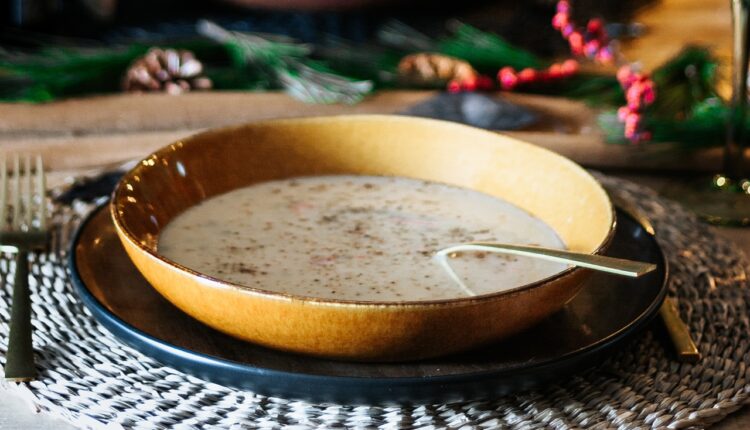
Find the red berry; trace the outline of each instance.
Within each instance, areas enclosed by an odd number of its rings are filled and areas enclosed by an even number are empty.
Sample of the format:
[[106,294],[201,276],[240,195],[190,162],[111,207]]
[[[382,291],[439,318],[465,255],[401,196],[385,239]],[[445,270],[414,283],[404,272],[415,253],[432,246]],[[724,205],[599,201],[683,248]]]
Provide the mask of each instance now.
[[447,91],[451,93],[457,93],[461,91],[461,85],[458,81],[454,80],[450,80],[447,86]]
[[556,14],[555,14],[552,20],[552,25],[554,29],[560,30],[562,29],[569,24],[568,16],[564,14],[558,13]]
[[637,113],[633,112],[631,112],[626,116],[625,120],[625,124],[626,128],[634,127],[638,128],[637,127],[639,124],[641,119],[641,115]]
[[642,95],[643,101],[646,105],[650,105],[653,104],[656,98],[656,94],[654,90],[652,85],[651,86],[650,84],[648,88],[644,90]]
[[512,67],[504,67],[499,70],[497,77],[501,87],[504,90],[511,90],[517,86],[518,82],[518,78],[515,71]]
[[583,52],[584,41],[583,37],[581,33],[577,31],[573,31],[570,35],[568,39],[571,49],[574,55],[581,55]]
[[490,77],[483,75],[482,75],[477,78],[477,89],[482,90],[491,90],[494,86],[493,81]]
[[561,30],[563,37],[568,38],[573,31],[574,31],[574,27],[572,24],[568,23],[568,24],[564,26]]
[[597,18],[593,18],[595,19],[590,19],[587,25],[587,32],[588,32],[595,35],[601,35],[601,34],[604,30],[604,25],[602,20]]
[[558,78],[563,76],[563,72],[562,65],[556,63],[551,65],[548,69],[548,72],[551,78]]
[[639,82],[634,82],[625,92],[626,99],[630,102],[636,100],[640,100],[641,98],[643,87]]
[[624,136],[630,140],[632,141],[636,139],[638,135],[638,132],[636,128],[633,128],[625,127],[624,132]]
[[459,82],[460,86],[463,90],[469,91],[473,91],[477,89],[477,86],[478,78],[474,76],[465,79]]
[[562,63],[561,68],[562,73],[566,76],[570,76],[578,72],[579,66],[578,62],[577,61],[572,59],[568,59]]
[[596,60],[601,63],[605,64],[609,64],[613,62],[614,58],[614,56],[610,47],[608,46],[607,46],[601,49],[600,49],[596,56]]
[[531,68],[525,68],[518,73],[518,78],[521,83],[533,82],[537,77],[537,71]]
[[631,111],[630,110],[627,106],[623,106],[618,109],[617,113],[618,119],[620,122],[624,122]]
[[616,75],[619,82],[624,86],[629,86],[629,82],[632,80],[633,74],[631,67],[627,65],[623,65],[625,66],[620,67]]
[[584,48],[584,52],[587,57],[594,57],[598,52],[600,48],[600,44],[599,40],[594,39],[589,41],[585,43]]

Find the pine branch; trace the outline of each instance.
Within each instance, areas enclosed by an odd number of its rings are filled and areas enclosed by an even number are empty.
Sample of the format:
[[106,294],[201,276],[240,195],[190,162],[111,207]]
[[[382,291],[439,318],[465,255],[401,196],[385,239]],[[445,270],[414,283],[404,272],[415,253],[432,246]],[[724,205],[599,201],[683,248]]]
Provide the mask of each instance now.
[[328,104],[336,103],[355,104],[359,102],[372,91],[373,85],[371,81],[353,81],[321,69],[317,69],[303,63],[291,60],[288,68],[278,70],[279,78],[286,92],[296,99],[309,103]]
[[314,57],[323,60],[328,67],[338,73],[356,80],[369,80],[378,88],[395,87],[398,83],[398,72],[397,67],[400,60],[403,56],[402,52],[383,46],[371,44],[362,44],[352,45],[345,41],[337,38],[327,38],[325,43],[315,49],[313,53]]
[[402,54],[418,52],[438,52],[467,61],[473,66],[481,70],[494,73],[502,67],[508,66],[520,69],[528,67],[540,67],[545,63],[533,54],[508,42],[498,35],[480,30],[470,25],[454,21],[449,24],[451,35],[441,39],[434,39],[399,21],[393,20],[383,25],[379,30],[377,35],[379,42],[392,48],[400,50]]
[[402,55],[406,53],[417,52],[425,52],[436,51],[438,47],[435,40],[398,20],[389,20],[378,29],[376,39],[383,45],[402,51]]
[[246,66],[254,67],[273,80],[291,96],[306,103],[341,103],[352,104],[360,101],[373,90],[372,80],[354,80],[336,73],[322,63],[311,59],[311,48],[307,45],[298,43],[291,38],[275,39],[250,33],[230,32],[211,22],[201,21],[198,25],[198,31],[205,36],[228,46],[234,54],[234,59]]
[[[147,52],[151,45],[143,42],[134,43],[127,46],[108,47],[89,44],[81,46],[74,45],[72,41],[66,43],[62,40],[59,45],[41,47],[33,51],[0,51],[0,101],[44,102],[66,97],[103,93],[119,92],[123,75],[133,61]],[[226,75],[226,64],[229,59],[228,53],[218,44],[202,39],[191,38],[166,42],[166,47],[191,50],[200,58],[210,60],[215,63],[207,74],[217,73]],[[248,76],[243,80],[233,79],[232,84],[239,88],[250,88],[256,86],[249,78],[258,79],[256,75]],[[216,88],[228,88],[218,84]]]
[[517,69],[541,67],[544,63],[541,59],[528,51],[512,44],[496,34],[485,32],[467,24],[454,22],[449,25],[454,29],[453,35],[438,42],[438,51],[444,54],[456,57],[467,61],[479,70],[495,72],[502,67],[509,66]]
[[233,31],[229,31],[210,21],[202,20],[197,23],[196,29],[198,33],[212,40],[230,46],[235,62],[242,65],[250,63],[271,68],[282,66],[284,57],[292,57],[299,58],[309,55],[313,48],[309,45],[300,43],[290,38],[281,36],[263,35],[256,33],[245,33]]

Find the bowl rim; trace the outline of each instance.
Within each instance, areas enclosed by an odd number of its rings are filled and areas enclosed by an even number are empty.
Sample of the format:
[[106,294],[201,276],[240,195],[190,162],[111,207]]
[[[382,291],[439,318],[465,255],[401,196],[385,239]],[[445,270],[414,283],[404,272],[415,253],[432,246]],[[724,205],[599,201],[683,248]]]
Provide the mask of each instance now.
[[[137,162],[135,166],[124,173],[110,196],[109,209],[116,231],[121,240],[126,240],[150,258],[186,274],[209,282],[209,287],[233,290],[267,299],[306,303],[319,306],[394,308],[394,309],[427,307],[462,306],[480,302],[502,299],[525,293],[558,279],[589,269],[571,266],[542,279],[509,289],[472,296],[430,300],[374,301],[327,298],[294,294],[264,289],[236,283],[208,275],[182,265],[152,250],[140,242],[128,229],[126,224],[116,209],[117,202],[121,200],[125,181],[150,165],[149,161],[169,152],[178,143],[182,146],[195,142],[200,137],[231,132],[254,126],[283,123],[318,122],[357,120],[419,121],[447,127],[461,128],[473,132],[494,134],[498,133],[448,121],[402,115],[373,114],[313,116],[261,120],[214,128],[190,135],[159,148]],[[512,140],[516,144],[529,146],[547,153],[579,170],[601,190],[606,199],[611,221],[607,234],[597,247],[591,254],[601,254],[608,248],[614,237],[617,222],[615,208],[609,195],[598,180],[578,164],[568,158],[549,150],[509,136],[503,135],[507,139]]]

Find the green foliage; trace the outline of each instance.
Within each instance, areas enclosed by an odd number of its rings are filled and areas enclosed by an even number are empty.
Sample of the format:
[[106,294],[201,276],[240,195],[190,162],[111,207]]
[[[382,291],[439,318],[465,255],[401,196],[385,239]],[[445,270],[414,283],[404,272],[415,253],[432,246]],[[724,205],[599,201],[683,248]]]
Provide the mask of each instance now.
[[[730,108],[717,95],[715,90],[717,61],[707,49],[699,47],[688,47],[651,74],[657,89],[657,97],[655,103],[645,110],[645,126],[652,134],[652,142],[678,142],[686,148],[719,145],[724,143]],[[609,110],[600,116],[599,122],[610,143],[627,143],[622,134],[622,124],[616,121],[615,111]],[[617,102],[609,104],[613,107],[624,103],[624,98]],[[745,126],[750,131],[750,122]]]
[[[443,38],[431,38],[402,23],[393,21],[385,25],[379,33],[379,45],[353,46],[342,40],[333,39],[314,47],[289,38],[270,35],[232,32],[208,22],[199,23],[199,31],[208,38],[195,38],[159,43],[160,47],[192,50],[203,63],[205,74],[212,80],[216,89],[263,90],[283,89],[297,99],[315,103],[357,103],[375,88],[398,87],[397,64],[404,55],[419,51],[439,52],[466,60],[479,70],[494,75],[499,68],[509,66],[517,69],[544,67],[545,61],[495,35],[461,23],[451,24],[452,32]],[[121,47],[83,46],[72,43],[48,44],[31,53],[6,52],[0,49],[0,101],[44,102],[67,97],[119,91],[121,79],[130,64],[149,50],[151,44],[140,42]],[[645,113],[646,127],[653,133],[653,142],[681,142],[685,148],[722,144],[730,109],[717,97],[715,88],[717,61],[706,48],[688,47],[651,74],[657,89],[657,100]],[[598,121],[611,142],[626,143],[614,110],[625,102],[622,90],[614,75],[581,74],[562,81],[537,84],[524,90],[535,93],[561,96],[583,100],[604,110]]]
[[698,105],[710,98],[717,97],[715,93],[717,61],[706,48],[690,46],[686,48],[675,57],[653,72],[652,77],[657,88],[658,93],[656,101],[648,113],[663,118],[674,117],[678,119],[683,119],[691,116]]
[[437,50],[441,53],[463,59],[467,61],[479,70],[496,73],[501,67],[509,66],[519,70],[525,68],[540,68],[546,63],[533,54],[519,47],[512,44],[496,34],[485,32],[467,24],[456,23],[454,31],[452,35],[437,42]]
[[[721,145],[725,142],[728,120],[730,111],[728,106],[719,99],[712,97],[696,103],[684,117],[678,116],[667,117],[656,115],[646,117],[646,127],[652,134],[652,142],[660,142],[679,143],[684,149]],[[623,125],[616,120],[616,112],[608,111],[599,116],[599,124],[606,134],[606,140],[611,143],[624,144],[630,144],[623,136]],[[750,130],[750,121],[746,121],[745,129]]]
[[[18,53],[6,52],[0,53],[0,101],[44,102],[67,97],[116,92],[119,91],[122,78],[127,68],[133,61],[147,52],[151,45],[142,43],[135,43],[128,46],[102,47],[48,46],[31,53]],[[187,39],[164,43],[160,46],[178,49],[189,49],[205,62],[208,62],[206,73],[208,77],[213,78],[216,88],[254,88],[259,86],[257,75],[236,68],[232,69],[231,62],[231,53],[216,43],[202,39]]]
[[201,34],[224,45],[229,51],[235,67],[253,68],[275,86],[281,87],[291,96],[299,100],[310,103],[340,103],[353,104],[358,102],[372,91],[373,85],[369,80],[357,80],[338,74],[323,62],[311,58],[312,47],[299,43],[290,38],[228,31],[209,21],[201,21],[198,25],[198,29]]
[[615,106],[624,103],[624,94],[615,76],[611,75],[607,75],[586,73],[582,73],[564,80],[547,83],[540,83],[527,89],[529,92],[539,94],[560,96],[584,101],[591,105],[596,107]]
[[428,36],[399,21],[390,21],[383,26],[378,33],[378,38],[382,45],[387,46],[400,52],[401,56],[408,53],[417,52],[437,52],[465,60],[481,71],[495,74],[499,68],[509,66],[517,69],[521,69],[529,67],[536,68],[543,66],[545,62],[533,54],[507,41],[497,34],[482,31],[470,25],[455,21],[448,23],[451,30],[450,34],[446,37],[435,39]]
[[145,52],[146,48],[136,46],[117,50],[101,48],[93,49],[67,49],[45,48],[32,55],[25,54],[7,55],[0,58],[0,100],[6,100],[34,102],[51,100],[64,97],[87,94],[94,92],[108,92],[117,90],[123,71],[132,60]]
[[320,58],[330,70],[338,74],[358,80],[367,80],[372,82],[376,88],[392,88],[398,86],[397,75],[397,65],[404,54],[399,51],[378,45],[352,45],[344,41],[336,39],[332,39],[316,47],[313,54],[316,58]]

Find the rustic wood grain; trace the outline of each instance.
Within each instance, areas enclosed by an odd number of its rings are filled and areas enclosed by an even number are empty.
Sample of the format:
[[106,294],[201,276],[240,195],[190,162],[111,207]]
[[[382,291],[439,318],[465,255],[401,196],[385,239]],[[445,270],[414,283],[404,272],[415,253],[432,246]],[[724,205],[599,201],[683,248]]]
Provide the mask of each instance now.
[[[195,129],[220,126],[264,119],[322,115],[359,114],[390,114],[402,111],[437,94],[433,91],[380,91],[357,105],[321,105],[301,103],[280,92],[228,92],[192,93],[176,96],[161,94],[120,94],[79,99],[73,99],[37,105],[0,103],[0,138],[48,137],[126,134],[136,131],[140,132]],[[581,102],[553,97],[509,93],[497,96],[534,110],[542,119],[528,130],[575,135],[591,135],[600,137],[596,129],[595,111]]]
[[[116,95],[72,100],[40,105],[0,104],[0,152],[31,151],[42,154],[51,169],[76,169],[141,157],[166,144],[204,129],[257,120],[317,115],[358,114],[387,114],[399,112],[434,95],[428,91],[385,91],[356,106],[328,105],[324,106],[304,104],[293,100],[281,93],[195,93],[177,97],[158,94],[140,95]],[[692,152],[674,151],[675,145],[615,145],[605,143],[595,121],[595,111],[581,102],[551,97],[517,94],[499,96],[534,110],[539,116],[539,121],[528,129],[504,133],[557,152],[587,166],[599,168],[620,168],[715,171],[721,168],[721,150],[716,148]]]
[[[31,151],[42,155],[47,166],[53,170],[77,170],[144,157],[151,152],[174,141],[198,132],[203,129],[184,129],[180,130],[137,132],[122,134],[99,134],[80,136],[62,136],[20,137],[14,138],[0,137],[0,153],[23,152]],[[648,170],[689,170],[710,172],[719,170],[721,163],[721,150],[717,148],[696,152],[669,152],[668,147],[643,147],[639,148],[622,145],[603,146],[593,138],[588,137],[531,131],[517,131],[504,134],[530,142],[559,153],[572,159],[585,166],[597,168],[614,168]]]

